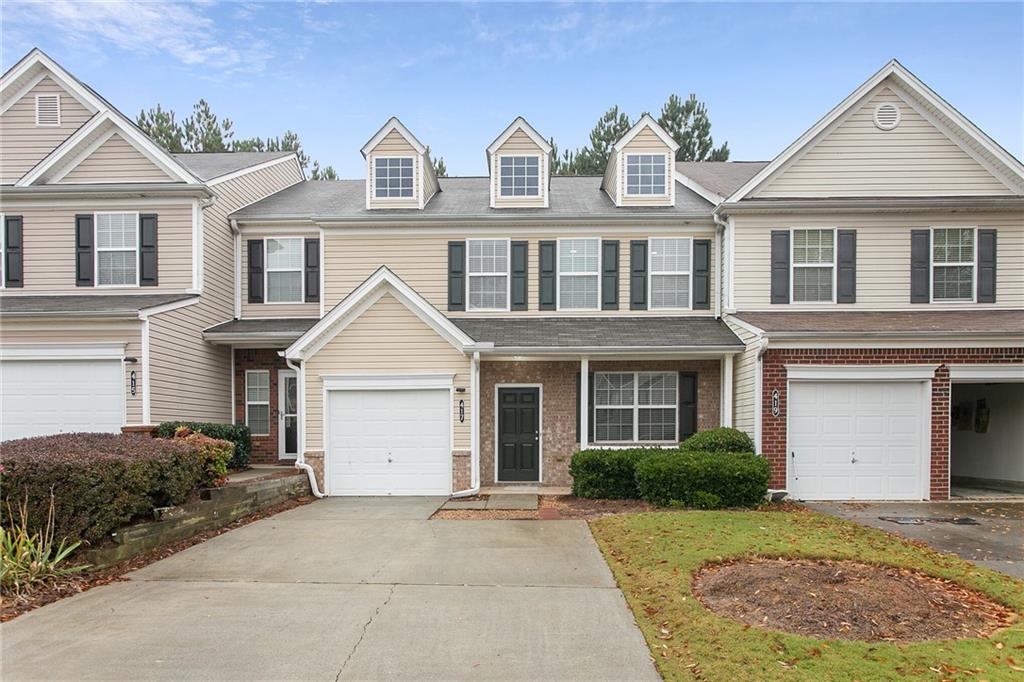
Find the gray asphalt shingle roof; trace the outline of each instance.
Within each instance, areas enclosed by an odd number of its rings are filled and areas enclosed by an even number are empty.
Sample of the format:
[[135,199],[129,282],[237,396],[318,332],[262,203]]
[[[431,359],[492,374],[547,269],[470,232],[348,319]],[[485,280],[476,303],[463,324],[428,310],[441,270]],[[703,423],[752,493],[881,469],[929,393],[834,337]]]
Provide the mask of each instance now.
[[737,312],[736,317],[769,333],[820,333],[833,334],[884,333],[927,334],[957,333],[984,334],[1017,334],[1024,340],[1024,310],[964,310],[960,311],[887,311],[883,312],[867,311],[787,311]]
[[234,213],[232,217],[242,219],[274,218],[363,219],[393,218],[397,216],[428,218],[432,216],[505,219],[524,216],[579,217],[646,215],[711,215],[712,205],[694,192],[676,184],[676,205],[672,207],[617,207],[601,188],[601,177],[551,177],[549,208],[490,209],[489,179],[485,177],[439,178],[442,191],[431,198],[423,210],[395,209],[366,210],[365,205],[365,184],[364,180],[307,181],[294,185]]
[[276,334],[280,335],[293,334],[297,337],[304,333],[320,320],[308,318],[281,318],[277,319],[237,319],[228,321],[207,329],[203,332],[208,335],[245,335]]
[[237,152],[215,153],[179,153],[173,154],[174,158],[187,168],[195,175],[203,181],[208,181],[220,176],[290,155],[294,153],[290,151],[279,151],[275,152]]
[[616,348],[621,347],[638,348],[731,347],[743,348],[743,344],[721,320],[708,317],[666,317],[611,316],[607,317],[582,317],[452,318],[453,322],[477,342],[493,342],[496,348],[585,348],[593,347]]
[[758,161],[739,161],[717,162],[704,161],[702,162],[676,162],[675,166],[677,171],[693,180],[705,188],[725,198],[732,194],[766,166],[770,162]]
[[0,297],[0,315],[79,315],[130,315],[141,310],[196,297],[196,294],[176,294],[141,294],[137,295],[111,294],[52,296],[24,296],[20,295]]

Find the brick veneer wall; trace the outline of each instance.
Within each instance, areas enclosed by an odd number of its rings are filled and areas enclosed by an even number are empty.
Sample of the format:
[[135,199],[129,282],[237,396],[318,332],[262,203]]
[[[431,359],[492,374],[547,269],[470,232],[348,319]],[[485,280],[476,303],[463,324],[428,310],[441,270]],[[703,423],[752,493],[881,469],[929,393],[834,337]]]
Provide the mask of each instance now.
[[[579,362],[571,361],[536,362],[485,362],[480,363],[480,460],[482,485],[492,485],[495,481],[495,385],[500,384],[542,384],[542,480],[545,485],[562,486],[572,485],[568,470],[572,454],[577,450],[576,435],[576,376],[580,368]],[[714,428],[720,424],[720,360],[697,361],[642,361],[636,362],[590,361],[590,371],[685,371],[698,373],[698,429]]]
[[[932,364],[940,365],[932,381],[930,500],[948,500],[949,480],[950,398],[951,394],[948,364],[974,364],[1024,362],[1024,348],[926,349],[897,349],[769,349],[763,357],[761,449],[773,468],[771,486],[781,488],[786,487],[787,445],[787,364],[828,365],[887,365]],[[771,415],[771,394],[778,389],[780,397],[779,416]]]
[[283,358],[279,357],[277,349],[236,349],[234,374],[235,388],[235,418],[237,424],[245,424],[246,418],[245,371],[250,370],[270,370],[269,384],[270,388],[269,405],[270,417],[269,436],[252,436],[252,450],[251,461],[255,463],[279,463],[278,419],[276,418],[278,407],[278,370],[289,369]]

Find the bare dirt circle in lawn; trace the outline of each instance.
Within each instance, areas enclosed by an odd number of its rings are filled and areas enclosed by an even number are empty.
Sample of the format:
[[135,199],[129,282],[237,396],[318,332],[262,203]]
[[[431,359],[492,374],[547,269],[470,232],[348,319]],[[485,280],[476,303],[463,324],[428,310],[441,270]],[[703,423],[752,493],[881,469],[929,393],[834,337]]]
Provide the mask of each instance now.
[[707,565],[695,574],[694,593],[707,608],[719,615],[751,625],[822,639],[903,642],[985,636],[1014,622],[1018,617],[1012,610],[958,584],[902,568],[870,565],[851,561],[759,559]]

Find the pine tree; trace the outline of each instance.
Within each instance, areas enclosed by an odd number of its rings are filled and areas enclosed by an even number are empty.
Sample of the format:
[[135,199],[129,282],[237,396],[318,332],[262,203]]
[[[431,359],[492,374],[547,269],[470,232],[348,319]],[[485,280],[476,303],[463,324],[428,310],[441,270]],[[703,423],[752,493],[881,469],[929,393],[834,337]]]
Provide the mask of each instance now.
[[232,122],[228,119],[219,120],[210,107],[209,103],[204,99],[200,99],[194,108],[193,115],[183,120],[184,144],[186,151],[199,152],[225,152],[230,150],[230,141],[234,134]]
[[318,162],[314,160],[310,178],[312,180],[329,180],[334,181],[339,179],[335,169],[331,166],[327,166],[321,169]]
[[158,103],[155,108],[145,111],[140,111],[136,121],[138,126],[155,142],[163,148],[172,153],[179,153],[184,151],[183,143],[184,133],[177,121],[173,111],[164,110]]
[[705,104],[697,99],[695,94],[691,93],[685,103],[678,95],[672,94],[662,108],[658,122],[673,138],[679,145],[676,155],[676,161],[724,161],[729,159],[728,143],[724,143],[715,149],[711,132],[711,125]]
[[447,177],[447,168],[443,157],[433,158],[429,144],[426,148],[426,152],[429,159],[430,159],[437,177]]
[[611,108],[600,118],[590,134],[590,146],[581,150],[577,157],[576,175],[600,175],[604,173],[611,151],[612,146],[633,126],[628,115],[619,111],[617,104]]

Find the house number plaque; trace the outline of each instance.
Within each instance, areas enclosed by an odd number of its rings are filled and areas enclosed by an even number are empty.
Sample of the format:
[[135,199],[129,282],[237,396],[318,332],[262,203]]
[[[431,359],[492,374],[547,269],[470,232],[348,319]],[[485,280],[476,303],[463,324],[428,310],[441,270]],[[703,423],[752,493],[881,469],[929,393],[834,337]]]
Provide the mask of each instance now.
[[777,389],[773,391],[771,397],[771,413],[773,417],[778,417],[780,413],[780,394]]
[[459,404],[459,419],[460,423],[463,423],[465,418],[465,401],[460,399]]
[[135,396],[137,392],[137,380],[136,371],[132,370],[130,373],[130,395]]

